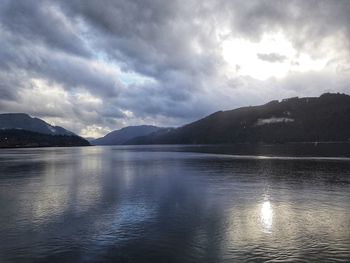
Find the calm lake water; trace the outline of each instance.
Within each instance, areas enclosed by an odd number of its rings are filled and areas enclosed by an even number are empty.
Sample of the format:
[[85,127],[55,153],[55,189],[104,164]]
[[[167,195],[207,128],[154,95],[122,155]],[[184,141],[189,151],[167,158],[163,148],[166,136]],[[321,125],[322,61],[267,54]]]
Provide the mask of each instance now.
[[181,152],[181,147],[115,147],[16,149],[0,150],[0,262],[350,262],[350,159],[304,158],[274,158],[242,157],[207,153]]

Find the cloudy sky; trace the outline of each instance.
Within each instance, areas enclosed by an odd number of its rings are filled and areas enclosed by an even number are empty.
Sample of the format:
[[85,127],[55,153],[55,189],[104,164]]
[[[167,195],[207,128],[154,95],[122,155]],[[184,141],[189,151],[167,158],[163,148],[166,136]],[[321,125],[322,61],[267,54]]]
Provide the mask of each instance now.
[[63,126],[83,136],[98,136],[127,125],[152,124],[163,126],[179,126],[216,111],[264,103],[270,100],[296,96],[318,96],[325,92],[335,92],[350,93],[350,1],[344,0],[257,1],[211,0],[64,0],[57,1],[40,0],[0,0],[0,112],[24,112],[44,119],[53,124]]

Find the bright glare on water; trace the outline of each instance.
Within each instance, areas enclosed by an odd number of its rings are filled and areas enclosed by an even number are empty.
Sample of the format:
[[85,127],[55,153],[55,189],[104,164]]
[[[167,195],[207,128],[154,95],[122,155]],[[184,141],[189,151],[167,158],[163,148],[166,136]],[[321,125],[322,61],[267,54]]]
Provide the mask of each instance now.
[[268,201],[264,201],[261,208],[261,222],[263,225],[263,226],[267,232],[270,232],[272,225],[273,221],[273,211],[271,207],[271,203]]
[[117,147],[17,149],[0,151],[0,262],[349,262],[350,256],[350,159],[270,158],[239,157],[189,152],[181,152],[181,147]]

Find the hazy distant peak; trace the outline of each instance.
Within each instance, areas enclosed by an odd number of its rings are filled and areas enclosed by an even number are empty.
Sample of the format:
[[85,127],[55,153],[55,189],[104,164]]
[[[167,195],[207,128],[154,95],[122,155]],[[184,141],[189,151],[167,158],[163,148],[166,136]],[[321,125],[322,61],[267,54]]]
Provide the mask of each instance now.
[[121,145],[134,138],[142,136],[145,136],[158,131],[164,128],[156,127],[158,126],[146,125],[141,125],[137,126],[130,126],[124,127],[118,130],[113,131],[104,136],[104,137],[96,139],[91,141],[92,144],[97,145]]

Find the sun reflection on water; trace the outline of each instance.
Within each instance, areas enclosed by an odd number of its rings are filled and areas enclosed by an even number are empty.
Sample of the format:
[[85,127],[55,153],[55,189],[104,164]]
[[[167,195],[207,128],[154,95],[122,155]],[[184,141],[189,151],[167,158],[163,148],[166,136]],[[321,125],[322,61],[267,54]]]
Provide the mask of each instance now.
[[271,232],[272,225],[273,221],[273,210],[270,201],[266,201],[262,204],[260,212],[260,219],[265,231],[269,233]]

